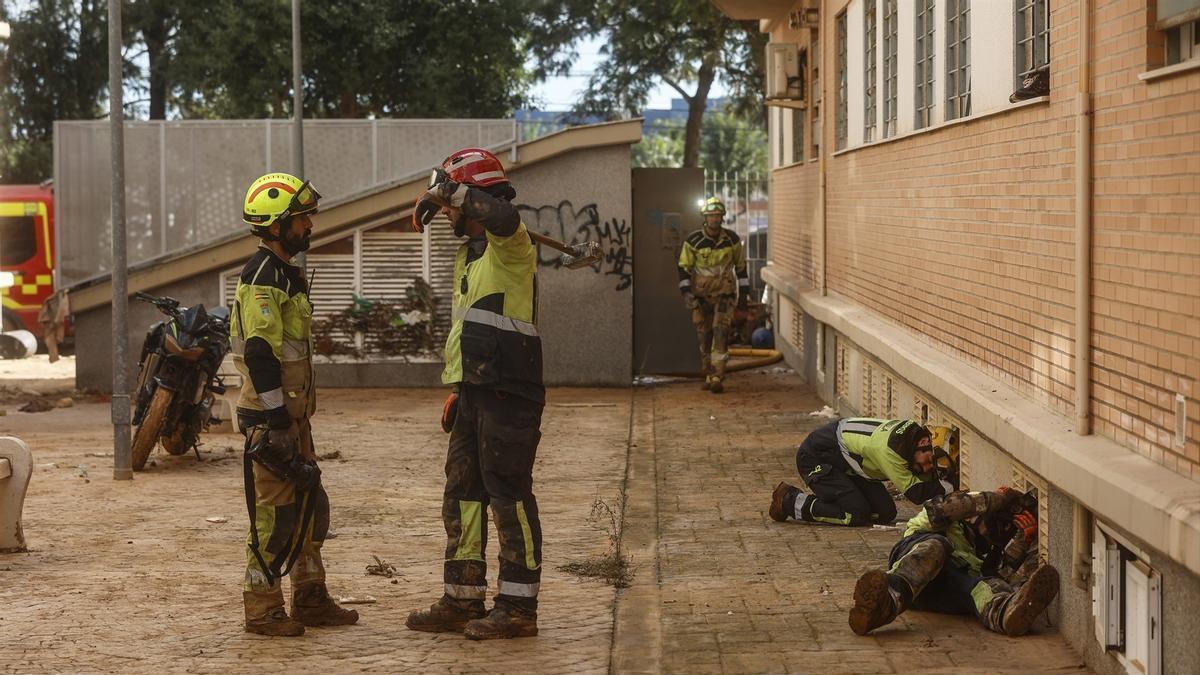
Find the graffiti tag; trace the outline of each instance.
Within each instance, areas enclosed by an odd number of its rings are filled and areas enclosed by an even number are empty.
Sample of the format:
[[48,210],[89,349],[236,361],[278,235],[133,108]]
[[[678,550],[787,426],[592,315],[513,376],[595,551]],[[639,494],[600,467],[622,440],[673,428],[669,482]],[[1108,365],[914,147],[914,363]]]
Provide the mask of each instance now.
[[[598,274],[617,277],[615,290],[619,291],[631,288],[633,277],[633,258],[631,252],[631,229],[626,220],[614,218],[602,222],[596,204],[588,204],[577,210],[570,201],[564,200],[556,205],[536,206],[521,204],[517,207],[527,228],[570,245],[576,245],[589,240],[598,242],[604,255],[591,269]],[[539,247],[539,267],[561,268],[561,254],[547,247]]]

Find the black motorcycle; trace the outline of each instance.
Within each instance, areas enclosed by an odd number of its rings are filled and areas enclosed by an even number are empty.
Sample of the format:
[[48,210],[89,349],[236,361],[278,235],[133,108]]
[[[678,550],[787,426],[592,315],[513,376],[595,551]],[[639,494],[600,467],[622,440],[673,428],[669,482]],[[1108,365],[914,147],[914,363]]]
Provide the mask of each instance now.
[[167,297],[157,297],[138,292],[135,299],[152,304],[170,319],[156,323],[147,333],[140,356],[133,423],[136,427],[132,443],[132,466],[135,471],[142,471],[150,454],[160,439],[165,450],[172,455],[181,455],[196,448],[199,435],[213,421],[211,415],[216,396],[226,392],[217,372],[229,348],[229,312],[223,306],[208,312],[202,304],[180,309],[180,301]]

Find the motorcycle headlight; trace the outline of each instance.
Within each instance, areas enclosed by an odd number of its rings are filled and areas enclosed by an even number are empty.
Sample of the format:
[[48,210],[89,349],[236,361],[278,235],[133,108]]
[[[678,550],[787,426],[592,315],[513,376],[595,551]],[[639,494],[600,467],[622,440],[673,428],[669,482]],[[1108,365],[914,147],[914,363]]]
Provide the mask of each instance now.
[[199,346],[187,348],[183,348],[173,336],[169,334],[164,334],[165,339],[164,343],[168,352],[185,360],[191,362],[197,361],[204,354],[204,348]]

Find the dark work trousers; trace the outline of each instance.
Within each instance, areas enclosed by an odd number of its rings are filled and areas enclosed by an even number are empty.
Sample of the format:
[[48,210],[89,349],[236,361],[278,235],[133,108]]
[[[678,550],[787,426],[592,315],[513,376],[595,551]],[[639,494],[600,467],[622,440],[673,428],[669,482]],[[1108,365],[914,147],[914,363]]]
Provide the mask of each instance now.
[[536,612],[541,570],[541,528],[533,486],[532,471],[541,434],[540,426],[543,404],[513,395],[463,383],[460,389],[457,414],[451,433],[445,471],[447,479],[444,492],[443,517],[448,539],[444,575],[446,597],[460,601],[483,601],[487,588],[487,566],[485,560],[487,537],[486,511],[490,506],[500,545],[497,604],[529,614]]
[[838,446],[836,432],[838,422],[834,421],[815,430],[803,441],[797,452],[797,470],[813,494],[796,513],[802,520],[849,526],[861,526],[873,524],[891,524],[895,520],[897,512],[895,503],[883,483],[851,474]]
[[[936,533],[918,532],[902,539],[894,546],[889,557],[889,573],[901,576],[916,593],[911,602],[911,608],[945,614],[974,615],[987,627],[1000,632],[1005,601],[1013,590],[999,578],[977,576],[954,564],[948,553],[954,549],[948,538]],[[913,550],[918,544],[926,541],[938,544],[934,549],[928,546]]]

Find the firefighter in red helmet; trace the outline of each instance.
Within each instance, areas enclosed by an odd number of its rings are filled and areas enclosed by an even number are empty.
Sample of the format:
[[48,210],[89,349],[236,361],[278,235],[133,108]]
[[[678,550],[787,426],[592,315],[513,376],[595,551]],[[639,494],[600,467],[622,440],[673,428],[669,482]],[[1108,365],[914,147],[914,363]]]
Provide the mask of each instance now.
[[[470,148],[452,154],[434,171],[427,193],[419,199],[413,214],[415,229],[422,230],[440,212],[449,218],[458,237],[467,237],[456,253],[451,331],[446,341],[443,382],[454,387],[443,408],[442,428],[450,434],[442,512],[448,538],[444,566],[444,594],[430,608],[411,612],[405,624],[414,631],[459,632],[472,639],[527,637],[537,635],[537,599],[541,574],[541,530],[532,476],[545,397],[542,379],[542,347],[537,328],[536,249],[512,202],[516,195],[498,158],[486,150]],[[490,507],[499,540],[498,590],[490,613],[484,606],[487,589],[487,511]]]

